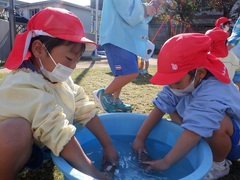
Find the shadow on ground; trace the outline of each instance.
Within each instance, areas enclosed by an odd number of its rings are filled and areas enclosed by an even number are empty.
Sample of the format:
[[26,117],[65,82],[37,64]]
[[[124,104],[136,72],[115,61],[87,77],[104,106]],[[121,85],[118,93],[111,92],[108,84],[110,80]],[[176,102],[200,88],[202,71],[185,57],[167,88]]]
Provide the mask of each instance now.
[[137,78],[136,78],[131,82],[138,85],[151,84],[150,81],[150,80],[152,77],[152,75],[150,74],[143,75],[139,74]]
[[[151,84],[150,81],[150,80],[152,77],[152,75],[150,74],[142,75],[140,74],[136,77],[138,78],[136,78],[131,82],[137,85]],[[112,73],[111,72],[107,72],[109,73],[105,73],[107,74],[111,76],[112,76]]]
[[54,180],[54,172],[56,167],[55,167],[53,162],[51,161],[53,160],[48,160],[48,161],[44,163],[38,168],[30,170],[25,169],[18,175],[17,180]]
[[93,67],[95,63],[95,61],[91,61],[91,62],[87,68],[83,68],[85,69],[82,71],[83,72],[79,74],[76,78],[74,82],[77,84],[79,84],[84,76],[88,73],[89,69]]

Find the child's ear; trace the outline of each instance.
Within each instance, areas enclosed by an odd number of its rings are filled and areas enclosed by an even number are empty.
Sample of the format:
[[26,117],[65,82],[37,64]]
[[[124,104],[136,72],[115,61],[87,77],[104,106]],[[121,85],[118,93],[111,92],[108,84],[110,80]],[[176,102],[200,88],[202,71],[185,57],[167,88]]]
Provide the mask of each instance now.
[[33,41],[31,49],[34,57],[38,58],[42,57],[42,56],[45,52],[45,50],[43,46],[43,44],[40,40],[37,40]]
[[204,67],[198,67],[197,70],[197,75],[196,75],[199,79],[203,79],[205,77],[207,73],[207,69]]

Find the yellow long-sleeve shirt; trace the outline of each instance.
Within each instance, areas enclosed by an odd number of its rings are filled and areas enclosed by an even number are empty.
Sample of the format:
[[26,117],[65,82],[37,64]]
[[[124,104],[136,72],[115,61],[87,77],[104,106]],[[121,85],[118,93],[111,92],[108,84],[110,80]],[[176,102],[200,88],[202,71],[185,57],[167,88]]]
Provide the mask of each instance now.
[[39,142],[47,146],[57,157],[59,154],[74,134],[76,129],[74,125],[71,125],[75,122],[85,125],[89,121],[97,114],[97,109],[94,102],[90,102],[82,87],[75,84],[74,83],[71,78],[64,82],[54,84],[44,79],[42,75],[27,69],[20,69],[22,70],[13,71],[4,78],[0,83],[0,122],[15,117],[21,117],[27,119],[31,124],[34,139]]

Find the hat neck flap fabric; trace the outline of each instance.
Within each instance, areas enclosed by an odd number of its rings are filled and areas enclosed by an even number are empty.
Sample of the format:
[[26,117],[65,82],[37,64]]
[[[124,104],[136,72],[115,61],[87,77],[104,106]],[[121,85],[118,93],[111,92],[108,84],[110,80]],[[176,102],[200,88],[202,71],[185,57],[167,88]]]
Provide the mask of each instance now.
[[27,27],[27,31],[23,33],[17,34],[12,50],[9,55],[7,61],[6,59],[5,67],[9,69],[14,69],[18,68],[25,59],[28,53],[29,46],[32,38],[41,35],[48,36],[61,39],[78,43],[86,43],[86,51],[92,51],[97,48],[97,44],[91,40],[86,38],[83,26],[79,18],[69,11],[64,9],[48,7],[40,11],[31,18],[28,23]]

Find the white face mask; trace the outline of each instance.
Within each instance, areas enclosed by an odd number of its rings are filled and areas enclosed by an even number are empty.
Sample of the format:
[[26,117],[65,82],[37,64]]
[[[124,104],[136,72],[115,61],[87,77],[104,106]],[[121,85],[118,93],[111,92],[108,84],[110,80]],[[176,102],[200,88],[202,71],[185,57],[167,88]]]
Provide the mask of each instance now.
[[194,84],[196,76],[197,71],[196,70],[193,81],[184,89],[182,90],[178,89],[174,89],[170,88],[170,89],[174,95],[175,94],[177,96],[184,96],[190,93],[194,90],[195,90]]
[[226,26],[222,29],[226,32],[230,31],[229,30],[229,26]]
[[[53,62],[55,65],[55,67],[52,72],[46,70],[43,66],[42,62],[40,58],[39,59],[41,65],[40,69],[43,75],[52,82],[62,82],[68,79],[74,70],[59,63],[57,64],[53,58],[50,54],[47,49],[46,50],[50,58]],[[43,47],[47,48],[45,46]]]
[[224,24],[226,25],[221,24],[220,27],[223,31],[228,32],[230,27],[230,25],[228,24]]

